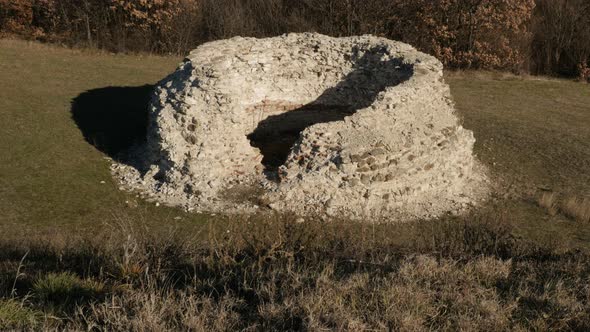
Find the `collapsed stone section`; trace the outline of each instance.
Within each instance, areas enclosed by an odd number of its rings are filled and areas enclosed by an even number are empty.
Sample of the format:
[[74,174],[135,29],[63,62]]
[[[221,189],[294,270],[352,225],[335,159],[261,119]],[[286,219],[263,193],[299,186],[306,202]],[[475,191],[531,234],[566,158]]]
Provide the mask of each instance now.
[[193,51],[177,71],[158,84],[151,105],[147,145],[136,151],[136,157],[142,160],[134,170],[121,166],[116,168],[120,178],[131,186],[149,191],[158,199],[171,204],[212,211],[253,211],[261,205],[300,214],[322,214],[355,218],[415,218],[435,216],[461,208],[481,197],[483,176],[472,154],[473,134],[460,126],[455,115],[448,86],[443,82],[441,62],[405,44],[371,36],[336,38],[315,34],[291,34],[267,39],[237,38],[205,44]]

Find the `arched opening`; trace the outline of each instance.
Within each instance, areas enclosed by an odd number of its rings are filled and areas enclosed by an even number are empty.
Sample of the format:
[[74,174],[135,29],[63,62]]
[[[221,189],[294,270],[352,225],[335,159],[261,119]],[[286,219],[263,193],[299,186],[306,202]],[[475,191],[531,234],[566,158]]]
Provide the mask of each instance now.
[[[273,114],[260,121],[254,131],[247,135],[251,145],[259,149],[263,157],[262,162],[268,179],[276,179],[276,174],[279,167],[284,164],[294,144],[299,138],[302,131],[306,128],[316,124],[339,121],[361,109],[368,107],[373,104],[380,92],[389,87],[398,85],[408,80],[413,74],[413,65],[404,63],[399,57],[382,62],[383,50],[369,50],[356,61],[352,71],[345,76],[337,85],[328,88],[314,101],[302,106],[284,109],[284,105],[277,103],[277,105],[262,103],[258,107],[263,108],[262,113]],[[283,108],[282,112],[279,108]]]

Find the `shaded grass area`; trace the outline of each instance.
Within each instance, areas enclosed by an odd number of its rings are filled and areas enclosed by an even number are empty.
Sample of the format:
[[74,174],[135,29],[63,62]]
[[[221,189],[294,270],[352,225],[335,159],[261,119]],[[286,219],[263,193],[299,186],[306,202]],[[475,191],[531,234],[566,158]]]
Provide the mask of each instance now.
[[[74,240],[65,237],[0,239],[0,297],[11,297],[0,304],[0,329],[16,326],[82,330],[92,329],[114,331],[145,330],[153,331],[170,330],[224,331],[231,330],[497,330],[519,329],[546,330],[587,330],[590,326],[590,257],[584,253],[558,250],[546,244],[531,243],[511,235],[511,224],[503,218],[491,218],[488,214],[467,219],[453,218],[403,225],[373,225],[349,223],[296,222],[282,218],[234,220],[227,230],[209,229],[203,242],[173,230],[166,237],[127,225],[121,225],[117,232],[104,232],[94,237]],[[19,318],[3,320],[2,311],[20,311]],[[411,241],[396,240],[404,232]]]
[[73,99],[71,109],[72,118],[88,143],[114,159],[124,150],[145,141],[147,132],[148,120],[147,106],[151,98],[154,86],[149,84],[138,87],[109,87],[90,90],[81,94]]

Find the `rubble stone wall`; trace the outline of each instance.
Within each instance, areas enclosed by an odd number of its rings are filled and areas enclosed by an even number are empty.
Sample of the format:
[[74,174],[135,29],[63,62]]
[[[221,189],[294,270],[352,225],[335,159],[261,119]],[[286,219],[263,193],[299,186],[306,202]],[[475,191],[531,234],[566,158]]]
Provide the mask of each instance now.
[[[158,84],[150,107],[150,124],[146,146],[135,150],[136,168],[118,165],[114,173],[130,187],[150,192],[158,200],[192,209],[212,211],[251,211],[269,206],[273,209],[300,214],[321,214],[354,218],[425,218],[463,209],[482,198],[485,192],[483,172],[473,156],[474,134],[460,126],[455,114],[449,88],[444,81],[440,62],[406,44],[372,36],[334,38],[316,34],[291,34],[268,39],[236,38],[208,43],[193,51],[176,71]],[[239,189],[257,197],[235,197],[227,192]]]

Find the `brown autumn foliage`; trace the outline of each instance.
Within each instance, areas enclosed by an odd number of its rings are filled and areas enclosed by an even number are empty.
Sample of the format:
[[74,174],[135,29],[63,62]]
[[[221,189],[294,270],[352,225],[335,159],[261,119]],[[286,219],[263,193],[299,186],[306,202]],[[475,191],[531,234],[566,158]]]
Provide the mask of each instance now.
[[8,31],[16,33],[25,33],[32,25],[33,12],[32,9],[33,6],[32,1],[25,1],[21,0],[17,1],[9,0],[0,0],[0,30]]
[[527,47],[531,34],[528,26],[534,6],[534,0],[505,0],[501,1],[481,0],[421,0],[417,1],[399,0],[368,0],[364,1],[344,0],[306,0],[295,3],[278,0],[249,0],[243,1],[227,0],[203,1],[206,20],[204,25],[211,39],[225,38],[239,34],[257,36],[275,35],[283,32],[312,30],[335,36],[375,34],[407,42],[441,59],[445,65],[457,68],[476,68],[518,70],[526,63]]
[[238,35],[260,37],[276,35],[289,32],[314,31],[335,36],[373,34],[407,42],[440,59],[446,66],[454,68],[507,70],[517,72],[530,70],[534,73],[573,76],[588,79],[590,75],[590,3],[585,0],[306,0],[297,1],[279,0],[77,0],[68,1],[48,0],[0,0],[0,31],[31,38],[63,43],[72,46],[80,45],[116,51],[140,51],[182,54],[204,42]]
[[441,59],[446,65],[459,68],[474,68],[516,70],[520,69],[526,61],[526,47],[530,34],[528,23],[534,7],[534,0],[435,0],[421,0],[417,1],[400,1],[392,29],[389,33],[394,36],[405,39],[416,45],[420,45],[423,50]]
[[173,27],[171,23],[178,14],[181,9],[180,5],[180,0],[135,0],[131,1],[125,0],[109,0],[107,11],[116,22],[115,26],[126,31],[132,31],[136,34],[144,36],[149,35],[153,41],[150,46],[150,51],[163,49],[165,37],[170,33]]

